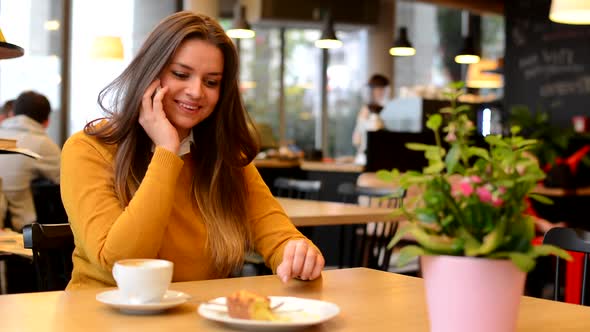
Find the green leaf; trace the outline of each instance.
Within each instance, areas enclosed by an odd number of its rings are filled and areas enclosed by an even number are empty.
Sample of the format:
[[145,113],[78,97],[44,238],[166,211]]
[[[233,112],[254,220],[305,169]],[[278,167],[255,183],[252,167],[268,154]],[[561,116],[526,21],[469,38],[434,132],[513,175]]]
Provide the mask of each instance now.
[[528,196],[530,198],[539,202],[543,204],[552,205],[553,203],[553,201],[549,198],[545,196],[538,194],[533,193],[529,193]]
[[524,272],[528,272],[532,270],[535,266],[536,263],[535,258],[532,254],[524,253],[513,252],[508,254],[509,257],[512,261],[520,270]]
[[423,172],[426,174],[435,174],[439,173],[445,168],[445,164],[441,161],[442,162],[436,162],[432,163],[428,166],[423,169]]
[[487,255],[495,250],[502,244],[502,240],[504,236],[506,227],[506,221],[503,217],[491,232],[484,236],[482,246],[475,253],[475,255]]
[[484,159],[489,160],[490,158],[488,151],[486,149],[477,147],[470,147],[467,150],[467,154],[468,152],[469,156],[477,156]]
[[455,110],[456,113],[468,112],[472,110],[471,109],[470,105],[467,105],[466,104],[458,106]]
[[418,227],[414,224],[410,224],[406,226],[399,229],[389,243],[387,247],[389,249],[393,248],[405,235],[409,233],[414,229]]
[[525,139],[520,141],[515,144],[516,147],[520,148],[531,145],[535,145],[538,144],[538,140],[534,139]]
[[451,82],[449,85],[450,88],[455,90],[459,90],[465,87],[465,83],[462,81],[454,81],[456,82]]
[[464,241],[459,238],[451,238],[444,236],[429,234],[423,229],[419,227],[413,227],[409,232],[422,247],[430,252],[441,254],[455,255],[461,252],[463,248]]
[[445,161],[447,170],[449,173],[453,173],[460,159],[461,155],[461,146],[457,144],[453,144],[446,156]]
[[419,256],[426,255],[427,253],[425,249],[415,245],[409,245],[402,248],[399,252],[399,254],[397,264],[398,267],[404,266],[415,258]]
[[393,171],[381,170],[380,170],[376,172],[376,175],[378,179],[386,182],[393,182],[396,178]]
[[573,259],[570,254],[566,251],[558,247],[551,245],[539,245],[531,247],[532,253],[535,258],[541,256],[546,256],[550,255],[557,256],[568,261],[572,261]]
[[421,143],[406,143],[405,145],[408,149],[416,151],[425,151],[431,149],[436,146],[429,145]]
[[439,114],[432,114],[428,119],[426,123],[427,128],[432,129],[430,130],[436,131],[438,130],[442,123],[442,116]]
[[515,125],[510,128],[510,131],[512,135],[517,135],[521,130],[520,126],[516,125]]

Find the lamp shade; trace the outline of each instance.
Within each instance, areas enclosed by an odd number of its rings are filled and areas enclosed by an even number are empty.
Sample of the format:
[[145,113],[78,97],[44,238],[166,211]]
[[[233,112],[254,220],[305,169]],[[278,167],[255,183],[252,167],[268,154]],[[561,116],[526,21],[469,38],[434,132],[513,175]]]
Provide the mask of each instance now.
[[590,24],[590,0],[552,0],[549,16],[550,20],[558,23],[573,24]]
[[120,37],[114,36],[99,36],[94,39],[92,47],[91,54],[92,58],[99,59],[107,59],[120,60],[124,58],[124,53],[122,41]]
[[330,12],[327,12],[324,19],[324,25],[320,39],[315,41],[315,46],[319,48],[324,48],[328,49],[333,48],[338,48],[342,46],[342,42],[336,37],[332,16]]
[[474,41],[472,36],[466,36],[464,40],[463,46],[461,50],[455,57],[455,62],[462,64],[468,64],[480,62],[480,58],[475,48]]
[[240,5],[239,0],[234,7],[234,15],[232,23],[232,27],[226,32],[229,37],[238,39],[242,39],[253,38],[255,35],[255,31],[251,29],[251,25],[247,22],[245,12],[246,9],[245,6]]
[[416,54],[416,50],[415,49],[410,42],[408,38],[407,29],[406,27],[400,27],[398,37],[394,42],[393,46],[389,49],[389,54],[393,56],[412,56]]
[[0,32],[0,59],[7,59],[19,57],[23,55],[24,53],[24,49],[16,45],[9,43],[6,42],[4,35],[3,35],[1,29]]
[[499,65],[498,61],[491,59],[480,59],[480,61],[476,63],[469,64],[467,72],[466,83],[467,87],[472,88],[499,88],[503,87],[503,76],[494,72],[498,70]]

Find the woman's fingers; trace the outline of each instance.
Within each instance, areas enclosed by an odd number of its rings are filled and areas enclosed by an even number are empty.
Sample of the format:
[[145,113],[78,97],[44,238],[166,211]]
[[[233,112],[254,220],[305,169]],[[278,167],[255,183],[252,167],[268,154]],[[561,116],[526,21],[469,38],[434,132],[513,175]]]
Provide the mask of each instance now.
[[302,272],[306,257],[307,251],[309,246],[307,242],[303,240],[298,240],[295,247],[295,252],[292,265],[292,275],[296,276],[300,276]]
[[295,277],[305,280],[312,280],[320,276],[321,272],[324,267],[325,262],[321,254],[311,245],[305,240],[291,240],[285,247],[283,255],[283,260],[277,269],[277,273],[283,282],[287,282],[290,278]]
[[156,90],[160,85],[160,81],[161,80],[157,79],[150,84],[144,93],[142,99],[142,109],[148,112],[153,110],[153,104],[152,97],[153,97]]

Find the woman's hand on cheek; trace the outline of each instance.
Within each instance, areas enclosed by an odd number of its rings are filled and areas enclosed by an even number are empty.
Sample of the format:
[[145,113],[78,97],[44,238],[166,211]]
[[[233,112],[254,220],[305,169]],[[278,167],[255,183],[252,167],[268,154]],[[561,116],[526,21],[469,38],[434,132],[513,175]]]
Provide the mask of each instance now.
[[163,108],[163,104],[162,100],[168,89],[167,87],[160,88],[160,80],[158,79],[149,85],[142,98],[142,105],[139,117],[139,122],[153,142],[156,146],[160,146],[172,152],[177,153],[179,149],[180,141],[177,131],[167,118]]
[[277,270],[277,274],[281,280],[285,283],[291,278],[298,278],[302,280],[314,280],[320,276],[325,264],[324,258],[316,248],[309,244],[307,240],[290,240],[285,247],[283,254],[283,259]]

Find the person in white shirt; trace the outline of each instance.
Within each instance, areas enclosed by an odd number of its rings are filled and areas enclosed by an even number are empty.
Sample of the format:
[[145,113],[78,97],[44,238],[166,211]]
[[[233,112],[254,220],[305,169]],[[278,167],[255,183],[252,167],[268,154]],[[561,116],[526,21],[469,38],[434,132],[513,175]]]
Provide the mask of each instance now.
[[361,108],[357,117],[356,125],[354,130],[352,139],[353,145],[357,147],[357,153],[355,157],[355,164],[366,165],[367,132],[371,131],[375,131],[385,128],[384,123],[379,114],[388,98],[389,86],[389,79],[382,75],[378,74],[372,75],[367,84],[369,90],[368,103]]
[[21,231],[23,226],[37,220],[31,189],[31,181],[38,178],[44,178],[59,184],[61,150],[57,144],[53,142],[46,132],[49,122],[50,104],[46,97],[33,91],[28,91],[21,93],[14,103],[14,117],[7,118],[0,125],[0,137],[17,139],[17,147],[27,149],[39,154],[42,158],[38,160],[19,154],[0,154],[0,177],[3,183],[2,190],[6,197],[10,214],[10,225],[14,230]]
[[14,116],[13,109],[14,100],[9,100],[7,101],[6,101],[2,108],[0,110],[0,123],[7,118]]

